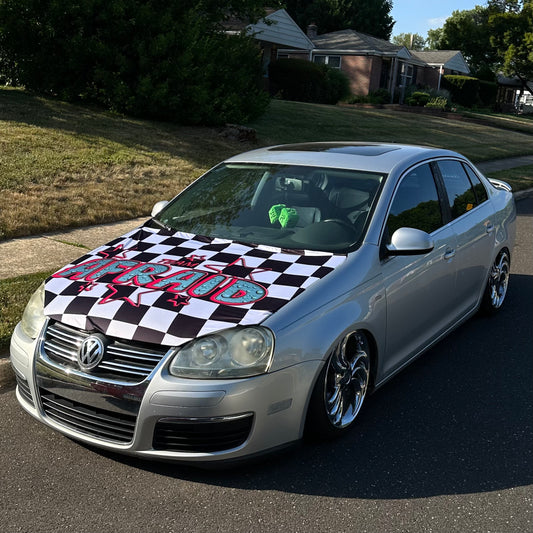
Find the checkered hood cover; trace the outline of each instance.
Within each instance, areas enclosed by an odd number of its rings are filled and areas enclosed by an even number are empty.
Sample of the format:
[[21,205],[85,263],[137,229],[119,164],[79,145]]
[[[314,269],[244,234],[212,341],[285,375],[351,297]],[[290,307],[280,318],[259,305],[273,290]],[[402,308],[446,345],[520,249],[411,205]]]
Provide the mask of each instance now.
[[51,276],[45,284],[45,315],[62,322],[86,330],[96,330],[114,337],[171,346],[180,345],[193,338],[236,325],[257,325],[343,262],[346,256],[317,252],[284,250],[263,246],[246,245],[232,241],[141,227],[87,254]]

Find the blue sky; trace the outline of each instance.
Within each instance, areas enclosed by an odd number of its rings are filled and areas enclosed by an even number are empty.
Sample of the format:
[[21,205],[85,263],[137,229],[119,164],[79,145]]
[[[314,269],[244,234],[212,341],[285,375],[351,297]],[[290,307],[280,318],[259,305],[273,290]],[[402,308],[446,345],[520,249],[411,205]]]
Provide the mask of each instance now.
[[426,38],[428,29],[434,29],[442,27],[446,19],[456,10],[468,10],[472,9],[477,5],[486,5],[486,0],[393,0],[393,6],[391,14],[396,23],[394,26],[392,34],[394,36],[403,33],[417,33]]

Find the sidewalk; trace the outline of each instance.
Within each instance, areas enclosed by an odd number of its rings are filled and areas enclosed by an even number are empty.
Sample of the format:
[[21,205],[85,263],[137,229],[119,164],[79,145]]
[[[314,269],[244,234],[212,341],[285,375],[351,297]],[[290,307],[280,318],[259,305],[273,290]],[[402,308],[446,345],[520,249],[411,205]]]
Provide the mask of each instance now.
[[[0,242],[0,280],[12,277],[57,269],[82,255],[86,252],[100,246],[142,224],[149,217],[143,217],[132,220],[39,235]],[[533,165],[533,155],[502,160],[484,162],[476,165],[481,172],[492,172],[520,166]],[[2,353],[0,357],[0,390],[13,384],[14,378],[7,355]],[[515,200],[533,195],[533,188],[515,193]]]
[[75,229],[62,232],[47,233],[41,235],[8,240],[0,243],[0,280],[12,277],[57,269],[95,248],[102,245],[136,227],[143,223],[149,217],[144,217],[126,221]]
[[528,156],[523,156],[498,160],[487,161],[478,163],[477,162],[476,166],[482,173],[494,172],[522,166],[533,165],[533,154]]

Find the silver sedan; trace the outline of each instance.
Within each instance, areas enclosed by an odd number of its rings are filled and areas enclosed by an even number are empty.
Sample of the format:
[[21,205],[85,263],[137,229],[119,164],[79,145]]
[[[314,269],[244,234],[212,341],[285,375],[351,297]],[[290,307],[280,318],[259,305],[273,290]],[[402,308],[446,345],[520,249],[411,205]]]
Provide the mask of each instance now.
[[487,179],[464,156],[445,150],[390,144],[336,142],[276,146],[244,153],[219,164],[170,201],[158,202],[146,224],[100,247],[54,273],[32,297],[11,339],[11,360],[17,379],[17,398],[24,409],[51,428],[83,442],[131,455],[201,463],[234,461],[288,445],[306,435],[331,437],[351,429],[368,393],[377,388],[477,311],[494,314],[502,307],[506,295],[515,234],[515,208],[509,185]]

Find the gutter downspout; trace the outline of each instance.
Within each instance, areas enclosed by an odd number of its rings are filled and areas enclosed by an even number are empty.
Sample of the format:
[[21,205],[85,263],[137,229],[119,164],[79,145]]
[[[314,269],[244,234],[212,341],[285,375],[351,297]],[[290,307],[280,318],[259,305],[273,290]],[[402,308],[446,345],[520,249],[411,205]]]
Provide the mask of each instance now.
[[443,72],[443,65],[439,66],[439,72],[438,85],[437,90],[440,91],[441,84],[441,80]]
[[396,85],[397,75],[397,68],[398,60],[395,56],[392,61],[392,65],[393,73],[390,84],[390,89],[389,91],[391,95],[391,97],[390,104],[394,103],[394,94]]

